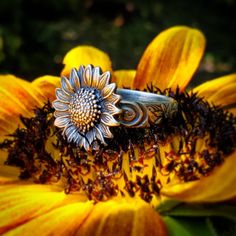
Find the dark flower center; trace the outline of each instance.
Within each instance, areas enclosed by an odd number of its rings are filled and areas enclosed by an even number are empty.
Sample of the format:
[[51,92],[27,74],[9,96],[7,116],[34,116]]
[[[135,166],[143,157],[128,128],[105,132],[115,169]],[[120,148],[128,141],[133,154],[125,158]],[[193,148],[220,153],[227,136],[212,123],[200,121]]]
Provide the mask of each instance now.
[[[20,179],[32,178],[35,182],[44,183],[51,183],[63,180],[65,192],[83,191],[87,194],[88,198],[97,201],[103,201],[119,194],[133,196],[137,195],[149,203],[155,196],[159,196],[162,186],[171,183],[193,181],[210,174],[215,167],[220,165],[236,148],[236,118],[230,113],[218,107],[211,106],[195,94],[181,93],[178,90],[174,92],[170,90],[161,91],[156,88],[148,88],[150,92],[166,95],[174,98],[178,103],[179,110],[174,117],[167,117],[163,109],[161,122],[146,128],[129,129],[121,126],[112,129],[114,138],[107,140],[107,146],[101,146],[99,150],[93,150],[92,154],[87,153],[83,148],[78,148],[74,143],[67,143],[58,128],[53,125],[54,119],[53,114],[54,110],[49,103],[35,111],[35,117],[29,118],[20,117],[26,128],[18,128],[10,137],[0,144],[0,148],[7,150],[8,154],[6,164],[20,167]],[[71,106],[74,122],[81,122],[83,128],[93,122],[93,114],[99,114],[94,106],[87,119],[77,118],[76,114],[86,113],[85,108],[78,105],[89,103],[98,105],[96,96],[90,90],[83,98],[82,91],[72,98]]]

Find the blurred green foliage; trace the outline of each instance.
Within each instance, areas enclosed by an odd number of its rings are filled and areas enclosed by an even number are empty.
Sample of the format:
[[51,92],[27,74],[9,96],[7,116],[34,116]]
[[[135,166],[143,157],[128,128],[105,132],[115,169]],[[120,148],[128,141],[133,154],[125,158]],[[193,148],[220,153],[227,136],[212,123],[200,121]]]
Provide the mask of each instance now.
[[39,76],[47,74],[58,75],[62,67],[62,59],[67,51],[75,46],[82,44],[93,45],[105,51],[111,56],[114,68],[135,68],[147,44],[162,30],[174,25],[187,25],[201,29],[207,37],[207,53],[204,62],[203,70],[220,74],[233,71],[236,67],[236,45],[235,41],[236,31],[236,5],[234,0],[199,0],[195,1],[177,0],[168,1],[164,0],[131,1],[121,0],[88,0],[84,1],[74,0],[0,0],[0,73],[11,73],[29,80]]

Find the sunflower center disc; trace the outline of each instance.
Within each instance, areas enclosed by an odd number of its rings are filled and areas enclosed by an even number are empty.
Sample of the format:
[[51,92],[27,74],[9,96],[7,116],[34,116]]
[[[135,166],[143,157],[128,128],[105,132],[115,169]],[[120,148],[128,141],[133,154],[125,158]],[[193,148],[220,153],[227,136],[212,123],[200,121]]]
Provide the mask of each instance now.
[[78,127],[80,131],[84,133],[90,130],[94,125],[96,123],[100,116],[101,111],[101,107],[98,100],[94,89],[86,89],[82,88],[72,95],[69,106],[69,111],[71,115],[71,121]]

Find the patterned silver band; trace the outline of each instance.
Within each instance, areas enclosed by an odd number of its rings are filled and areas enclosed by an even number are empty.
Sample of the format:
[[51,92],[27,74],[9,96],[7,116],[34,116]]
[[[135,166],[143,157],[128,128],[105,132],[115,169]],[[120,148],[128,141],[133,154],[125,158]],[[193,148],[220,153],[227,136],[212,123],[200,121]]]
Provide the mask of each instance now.
[[151,124],[158,124],[163,116],[163,115],[167,117],[172,117],[176,112],[178,108],[177,102],[173,98],[162,95],[158,95],[153,93],[138,91],[126,89],[117,89],[116,93],[121,96],[120,105],[122,112],[118,119],[121,124],[127,127],[134,128],[148,127]]

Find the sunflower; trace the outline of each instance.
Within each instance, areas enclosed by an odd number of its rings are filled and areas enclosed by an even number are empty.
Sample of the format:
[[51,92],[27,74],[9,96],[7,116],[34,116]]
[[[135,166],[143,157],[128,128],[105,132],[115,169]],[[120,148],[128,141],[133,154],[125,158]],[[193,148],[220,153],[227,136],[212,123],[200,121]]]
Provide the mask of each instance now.
[[82,65],[77,73],[75,69],[72,69],[69,81],[66,77],[62,77],[61,81],[62,89],[58,88],[56,90],[56,94],[57,100],[53,101],[53,106],[56,110],[54,114],[56,118],[55,121],[55,125],[63,129],[63,132],[67,138],[68,142],[75,141],[80,147],[84,147],[88,151],[93,143],[93,150],[99,146],[94,145],[96,137],[102,144],[106,144],[103,138],[113,138],[112,134],[109,129],[109,126],[117,126],[119,123],[112,117],[117,114],[118,114],[122,111],[114,105],[119,101],[120,96],[113,93],[116,87],[115,83],[109,84],[110,77],[110,73],[108,72],[101,74],[101,69],[98,67],[93,68],[89,65],[85,69]]
[[[30,83],[11,75],[1,76],[0,125],[1,149],[0,182],[1,186],[0,199],[1,207],[0,220],[0,233],[6,235],[88,235],[167,235],[167,229],[162,217],[152,207],[159,205],[166,197],[188,202],[217,202],[227,200],[236,196],[236,174],[232,169],[236,160],[235,143],[235,128],[236,74],[225,76],[205,83],[193,89],[192,93],[184,92],[199,64],[205,48],[205,39],[202,33],[195,29],[180,26],[168,29],[157,36],[148,46],[135,70],[124,70],[112,71],[110,58],[104,52],[89,46],[79,46],[68,52],[63,61],[65,66],[62,72],[62,90],[54,90],[60,86],[60,77],[43,76]],[[119,87],[144,90],[173,97],[178,101],[181,111],[173,120],[166,120],[157,126],[145,129],[123,129],[116,126],[113,131],[114,137],[107,140],[108,145],[89,154],[82,148],[77,148],[76,143],[86,148],[94,140],[84,136],[93,131],[93,137],[99,134],[94,130],[104,110],[90,112],[84,120],[77,115],[78,109],[72,99],[81,100],[81,79],[88,79],[85,85],[93,83],[90,71],[94,70],[98,65],[105,71],[111,71],[113,81]],[[93,101],[98,106],[103,106],[97,101],[99,96],[90,90],[86,96],[87,102]],[[53,126],[54,119],[56,125],[69,132],[67,139],[74,140],[75,144],[66,142],[60,130]],[[73,69],[90,63],[96,67],[81,67],[84,73],[78,73]],[[61,112],[67,112],[73,117],[73,122],[67,120]],[[55,100],[56,95],[58,99],[54,102],[56,121],[53,116],[54,110],[50,103]],[[103,132],[98,139],[103,142],[103,137],[109,138]],[[113,94],[114,84],[108,93]],[[61,111],[59,107],[58,102],[65,108]],[[6,139],[6,134],[11,134],[11,138]],[[100,78],[105,74],[96,74]],[[120,112],[115,108],[115,115]],[[64,121],[57,121],[62,116]],[[103,95],[105,100],[110,97]],[[109,128],[107,122],[104,127]],[[69,130],[68,125],[74,127]],[[67,98],[72,98],[69,103]],[[96,119],[92,119],[94,113]]]

